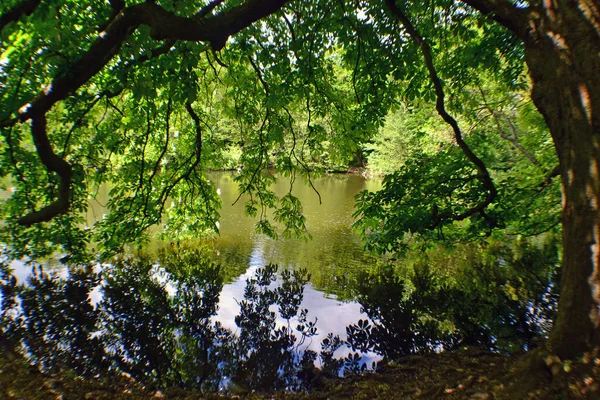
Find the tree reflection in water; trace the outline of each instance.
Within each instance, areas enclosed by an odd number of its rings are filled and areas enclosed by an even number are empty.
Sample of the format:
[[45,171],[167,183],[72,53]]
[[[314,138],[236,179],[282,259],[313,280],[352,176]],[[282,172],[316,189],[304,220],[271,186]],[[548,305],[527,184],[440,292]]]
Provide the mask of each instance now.
[[[19,349],[44,370],[66,369],[87,377],[126,373],[141,383],[153,387],[183,387],[209,392],[224,390],[247,391],[308,390],[324,376],[357,373],[367,368],[359,353],[374,352],[388,359],[410,354],[451,349],[464,344],[479,344],[493,349],[499,342],[490,329],[521,313],[526,306],[508,303],[502,305],[495,321],[472,321],[464,312],[468,303],[480,301],[453,289],[434,284],[435,278],[426,272],[417,274],[410,281],[398,278],[389,270],[375,276],[363,275],[357,280],[355,297],[369,318],[346,328],[347,340],[331,334],[322,342],[319,354],[309,350],[307,344],[317,333],[316,321],[308,319],[308,310],[300,308],[308,275],[301,271],[278,271],[276,266],[268,265],[248,279],[234,332],[223,327],[215,318],[223,282],[220,271],[201,250],[177,248],[160,253],[158,262],[147,257],[118,259],[98,272],[89,267],[70,266],[65,277],[45,272],[37,265],[26,285],[18,285],[5,264],[1,268],[0,345]],[[523,331],[522,323],[504,329],[520,344],[526,335],[534,336],[541,332]],[[340,360],[334,353],[344,345],[355,352]]]
[[[347,327],[347,344],[355,351],[373,351],[386,359],[393,360],[406,355],[451,350],[467,346],[476,346],[486,350],[507,353],[527,350],[535,345],[535,341],[546,337],[549,333],[556,309],[558,291],[554,283],[555,278],[552,274],[527,281],[519,278],[519,286],[511,281],[511,276],[494,276],[483,268],[476,266],[458,279],[464,282],[452,285],[435,275],[427,265],[420,265],[411,278],[400,278],[388,267],[374,274],[363,273],[358,277],[354,298],[362,305],[362,310],[369,318]],[[527,295],[519,297],[509,293],[516,288]]]
[[[2,267],[2,308],[0,314],[0,338],[23,351],[35,363],[47,371],[66,369],[83,376],[107,375],[124,372],[146,385],[158,387],[177,386],[211,392],[235,387],[237,391],[295,390],[309,387],[315,371],[316,353],[306,351],[306,341],[317,333],[315,322],[307,319],[308,309],[299,309],[308,275],[301,271],[277,271],[277,266],[269,265],[258,270],[256,275],[248,279],[240,312],[235,321],[238,327],[236,333],[224,328],[215,319],[220,294],[223,284],[219,269],[199,250],[180,249],[161,253],[159,263],[144,257],[132,259],[122,258],[96,272],[91,268],[70,266],[66,277],[44,272],[40,266],[35,266],[27,285],[18,285],[6,266]],[[333,361],[334,348],[328,343],[320,356],[331,370],[343,363]],[[102,297],[95,303],[92,294],[99,285]],[[342,344],[340,339],[331,337],[339,348]]]

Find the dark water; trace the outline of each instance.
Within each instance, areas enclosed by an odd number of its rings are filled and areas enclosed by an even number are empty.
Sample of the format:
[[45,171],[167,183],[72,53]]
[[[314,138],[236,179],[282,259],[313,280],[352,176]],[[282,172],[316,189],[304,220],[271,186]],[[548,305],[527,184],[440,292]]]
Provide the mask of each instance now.
[[[17,348],[44,370],[67,368],[87,377],[125,372],[146,385],[160,387],[180,386],[209,392],[234,391],[310,390],[331,375],[356,373],[375,366],[375,362],[411,354],[449,350],[469,344],[499,351],[528,347],[534,337],[544,335],[553,302],[542,283],[538,298],[520,302],[503,295],[490,302],[489,294],[459,289],[442,284],[426,267],[410,278],[401,278],[391,266],[364,253],[358,237],[351,230],[354,194],[363,189],[377,189],[378,183],[355,176],[327,176],[314,182],[323,202],[311,188],[297,185],[294,193],[302,200],[312,240],[273,240],[254,233],[254,222],[243,215],[243,199],[235,205],[235,185],[232,174],[224,173],[213,175],[224,204],[220,219],[221,235],[210,247],[179,244],[166,245],[153,256],[122,257],[111,263],[93,267],[61,266],[51,268],[18,264],[1,266],[0,346]],[[478,285],[498,286],[483,274]],[[276,189],[281,195],[290,187],[283,181]]]

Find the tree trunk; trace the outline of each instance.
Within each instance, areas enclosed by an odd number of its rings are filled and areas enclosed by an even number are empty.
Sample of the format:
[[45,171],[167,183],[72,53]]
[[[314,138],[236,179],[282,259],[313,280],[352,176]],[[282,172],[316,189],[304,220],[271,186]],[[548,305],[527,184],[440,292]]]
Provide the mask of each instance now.
[[589,0],[571,1],[561,0],[546,0],[530,13],[529,37],[525,42],[525,55],[532,83],[532,99],[543,115],[550,130],[559,159],[562,181],[563,197],[562,201],[563,245],[564,254],[558,315],[550,337],[551,350],[562,358],[571,358],[599,343],[600,267],[600,20],[599,6]]

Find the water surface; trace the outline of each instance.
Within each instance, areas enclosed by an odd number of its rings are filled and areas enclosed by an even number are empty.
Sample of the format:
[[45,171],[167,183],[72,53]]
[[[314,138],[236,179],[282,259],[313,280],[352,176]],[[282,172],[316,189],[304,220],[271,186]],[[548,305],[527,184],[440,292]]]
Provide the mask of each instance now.
[[[382,263],[363,251],[359,238],[351,229],[354,195],[361,190],[377,189],[380,183],[352,175],[329,175],[313,181],[321,198],[308,186],[296,185],[294,193],[302,202],[312,240],[286,239],[274,240],[253,232],[256,221],[244,215],[243,198],[236,204],[237,190],[233,173],[215,173],[211,176],[223,199],[220,222],[221,236],[214,240],[209,256],[202,247],[185,243],[165,244],[155,255],[118,258],[112,263],[89,268],[59,267],[49,273],[15,262],[13,275],[0,267],[0,344],[13,342],[44,370],[67,369],[88,377],[121,371],[150,386],[174,386],[191,387],[210,392],[241,386],[245,391],[302,390],[318,385],[323,374],[358,373],[382,357],[392,360],[405,355],[455,349],[468,344],[502,352],[522,348],[547,331],[538,321],[550,321],[554,303],[545,285],[527,301],[515,299],[492,274],[483,273],[480,265],[467,270],[467,285],[449,286],[434,275],[424,262],[410,277],[398,273],[396,265]],[[289,184],[282,179],[273,187],[280,196],[289,191]],[[104,210],[99,206],[90,211],[89,218],[100,218]],[[488,265],[490,272],[499,266]]]
[[[220,192],[223,204],[220,221],[220,235],[215,244],[219,251],[222,266],[232,272],[237,268],[240,272],[245,272],[247,268],[273,263],[285,268],[304,268],[310,273],[313,287],[328,294],[346,297],[347,280],[348,276],[374,263],[376,259],[364,252],[360,238],[352,229],[354,206],[354,196],[362,190],[376,190],[380,188],[380,180],[369,180],[357,175],[336,174],[324,176],[313,180],[314,188],[299,182],[294,185],[293,194],[301,200],[304,214],[307,219],[307,228],[312,239],[272,239],[253,231],[258,218],[250,218],[244,214],[244,197],[234,204],[238,195],[235,174],[227,172],[213,173],[213,181]],[[272,189],[279,195],[284,195],[289,189],[289,181],[281,177]]]
[[[346,327],[366,317],[361,311],[361,305],[351,299],[352,283],[357,275],[376,262],[375,258],[364,252],[359,237],[352,229],[355,195],[362,190],[377,190],[380,186],[380,180],[369,180],[357,175],[336,174],[323,176],[313,180],[313,187],[298,181],[294,186],[292,193],[301,200],[310,239],[273,239],[255,232],[256,219],[244,214],[244,203],[246,196],[239,197],[234,172],[211,172],[210,177],[222,199],[219,222],[220,230],[219,235],[212,244],[217,255],[215,260],[226,280],[220,295],[216,320],[234,332],[237,328],[235,318],[240,312],[240,302],[244,297],[247,280],[255,277],[257,270],[270,264],[277,264],[280,270],[307,270],[310,281],[305,285],[301,307],[309,310],[308,317],[319,322],[317,333],[304,349],[319,351],[322,341],[328,334],[339,335],[342,339],[346,339]],[[108,191],[99,192],[99,200],[91,202],[88,214],[88,224],[101,218],[106,211],[104,205]],[[25,282],[31,274],[32,267],[15,261],[12,265],[17,282]],[[288,179],[280,178],[271,188],[280,196],[286,194],[290,187]],[[94,289],[90,294],[92,304],[98,304],[102,298],[102,290]],[[335,356],[345,356],[351,351],[343,347]],[[64,278],[67,271],[54,268]],[[283,320],[278,317],[278,324],[283,324]],[[96,270],[101,271],[101,267],[97,265]]]

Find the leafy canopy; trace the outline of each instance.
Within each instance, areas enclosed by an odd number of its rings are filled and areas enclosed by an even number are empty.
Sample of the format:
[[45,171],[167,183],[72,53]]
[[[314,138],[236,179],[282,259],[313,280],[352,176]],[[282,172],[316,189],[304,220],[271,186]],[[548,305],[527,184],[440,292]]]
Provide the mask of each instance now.
[[[270,235],[294,236],[306,231],[301,207],[290,188],[298,180],[308,181],[328,165],[347,163],[366,142],[377,147],[378,139],[373,140],[391,110],[412,110],[437,100],[459,115],[457,127],[469,123],[470,98],[475,87],[489,84],[493,93],[522,90],[522,50],[508,32],[462,3],[445,1],[411,2],[401,5],[371,1],[174,1],[141,2],[56,0],[48,2],[11,0],[0,5],[0,130],[0,175],[7,194],[2,201],[0,237],[11,257],[44,257],[56,251],[73,258],[85,258],[91,241],[104,253],[119,251],[124,244],[144,242],[150,226],[161,225],[166,235],[177,237],[197,236],[217,230],[219,198],[205,172],[237,163],[239,189],[249,215],[258,216],[257,230]],[[458,213],[471,211],[474,227],[499,225],[500,205],[483,214],[483,210],[494,198],[493,178],[479,157],[469,149],[469,141],[480,152],[491,154],[501,141],[488,133],[492,128],[473,127],[473,133],[462,139],[459,130],[444,138],[441,151],[413,149],[419,139],[403,138],[408,148],[399,172],[388,176],[382,194],[361,196],[359,212],[363,232],[377,232],[375,247],[391,248],[405,230],[424,232],[448,225]],[[272,169],[291,182],[289,193],[279,198],[268,187],[277,178]],[[90,217],[89,209],[108,187],[107,214]],[[376,230],[385,220],[383,232]],[[232,162],[232,148],[238,153]]]

